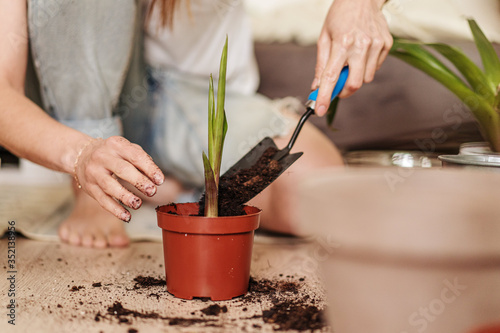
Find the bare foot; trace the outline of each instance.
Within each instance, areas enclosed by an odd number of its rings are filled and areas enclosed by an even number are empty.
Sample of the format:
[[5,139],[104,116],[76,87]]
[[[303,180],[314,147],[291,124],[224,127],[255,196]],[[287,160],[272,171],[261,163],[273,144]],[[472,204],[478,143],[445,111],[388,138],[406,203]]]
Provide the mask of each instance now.
[[[75,206],[70,216],[59,227],[59,236],[62,241],[71,245],[97,248],[116,247],[122,247],[127,246],[131,241],[126,233],[124,222],[118,219],[108,212],[103,209],[97,202],[83,191],[74,186],[75,196]],[[138,191],[129,184],[124,182],[122,184],[128,189],[137,195],[145,202],[159,205],[174,202],[183,190],[182,186],[179,182],[172,178],[167,177],[162,185],[158,187],[157,192],[154,197],[147,197]]]
[[92,198],[82,190],[75,189],[75,206],[71,214],[59,227],[59,236],[62,241],[71,245],[97,248],[116,247],[123,247],[128,245],[130,241],[125,231],[124,222],[118,219],[104,209]]

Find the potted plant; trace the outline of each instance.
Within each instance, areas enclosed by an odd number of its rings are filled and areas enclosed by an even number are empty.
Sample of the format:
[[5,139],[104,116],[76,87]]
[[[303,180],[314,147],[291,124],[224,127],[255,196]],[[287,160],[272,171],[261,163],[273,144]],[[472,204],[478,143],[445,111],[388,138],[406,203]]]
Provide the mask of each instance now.
[[205,205],[202,214],[199,214],[200,207],[199,203],[168,204],[156,208],[158,224],[162,231],[167,290],[176,297],[190,300],[195,297],[210,298],[214,300],[225,300],[245,294],[248,290],[254,231],[259,227],[261,209],[250,206],[243,206],[244,215],[234,216],[219,216],[218,196],[221,160],[224,141],[227,129],[227,125],[224,107],[227,58],[227,37],[220,60],[217,99],[215,103],[212,75],[210,75],[208,105],[208,154],[202,153],[205,175]]
[[386,168],[353,168],[348,170],[327,169],[305,178],[297,184],[300,193],[298,211],[301,231],[310,233],[317,239],[310,252],[311,256],[308,267],[322,271],[329,301],[327,314],[334,332],[351,333],[367,332],[374,333],[413,333],[417,332],[436,333],[475,333],[498,332],[500,305],[500,244],[498,240],[500,233],[500,211],[497,203],[500,192],[500,177],[491,173],[446,169],[414,170],[396,182]]
[[[500,60],[491,43],[473,19],[467,19],[484,68],[482,70],[458,48],[442,43],[425,43],[395,38],[390,54],[421,70],[442,84],[457,96],[470,110],[477,121],[485,142],[476,144],[466,144],[463,148],[463,153],[470,154],[479,154],[483,153],[490,154],[500,153]],[[454,163],[467,164],[468,160],[473,164],[494,166],[483,158],[478,156],[472,157],[462,156],[458,157],[446,156],[442,160]],[[460,73],[464,79],[459,76],[428,50],[431,49],[436,51],[447,59]],[[500,165],[497,160],[493,164]],[[480,163],[484,159],[486,163]]]

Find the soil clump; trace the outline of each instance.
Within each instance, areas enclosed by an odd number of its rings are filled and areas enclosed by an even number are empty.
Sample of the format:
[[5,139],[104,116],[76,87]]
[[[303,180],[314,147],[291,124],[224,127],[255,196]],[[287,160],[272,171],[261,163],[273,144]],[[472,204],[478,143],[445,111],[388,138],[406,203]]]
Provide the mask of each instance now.
[[222,307],[217,304],[213,304],[201,310],[200,310],[203,314],[213,316],[217,316],[221,313],[226,313],[228,310],[226,305],[222,306]]
[[148,288],[154,286],[165,286],[166,284],[166,280],[164,279],[151,277],[147,277],[140,275],[133,279],[137,283],[134,285],[134,289]]

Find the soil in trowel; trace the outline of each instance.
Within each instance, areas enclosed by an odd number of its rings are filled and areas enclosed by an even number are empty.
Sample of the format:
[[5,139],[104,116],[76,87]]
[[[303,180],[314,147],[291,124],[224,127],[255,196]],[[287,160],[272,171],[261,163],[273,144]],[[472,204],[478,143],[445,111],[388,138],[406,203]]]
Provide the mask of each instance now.
[[[271,159],[279,151],[273,147],[269,147],[252,167],[247,169],[242,169],[229,177],[221,176],[219,184],[219,216],[229,216],[246,215],[242,206],[263,189],[264,186],[272,182],[277,176],[281,172],[282,168],[278,161]],[[205,197],[203,196],[199,202],[200,208],[199,215],[204,215]]]

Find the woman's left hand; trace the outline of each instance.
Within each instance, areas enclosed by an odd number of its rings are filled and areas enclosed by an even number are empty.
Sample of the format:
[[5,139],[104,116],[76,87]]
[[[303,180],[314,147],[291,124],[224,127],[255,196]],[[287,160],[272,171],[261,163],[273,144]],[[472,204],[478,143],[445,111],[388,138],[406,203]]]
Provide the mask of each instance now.
[[130,142],[121,136],[114,136],[106,139],[90,139],[81,149],[76,159],[74,167],[74,173],[77,184],[92,197],[105,209],[123,221],[129,221],[131,217],[130,213],[116,201],[116,200],[133,209],[138,209],[142,204],[142,200],[123,186],[118,180],[118,178],[127,182],[149,197],[153,196],[157,190],[157,186],[162,184],[164,180],[164,175],[148,154],[139,146]]

